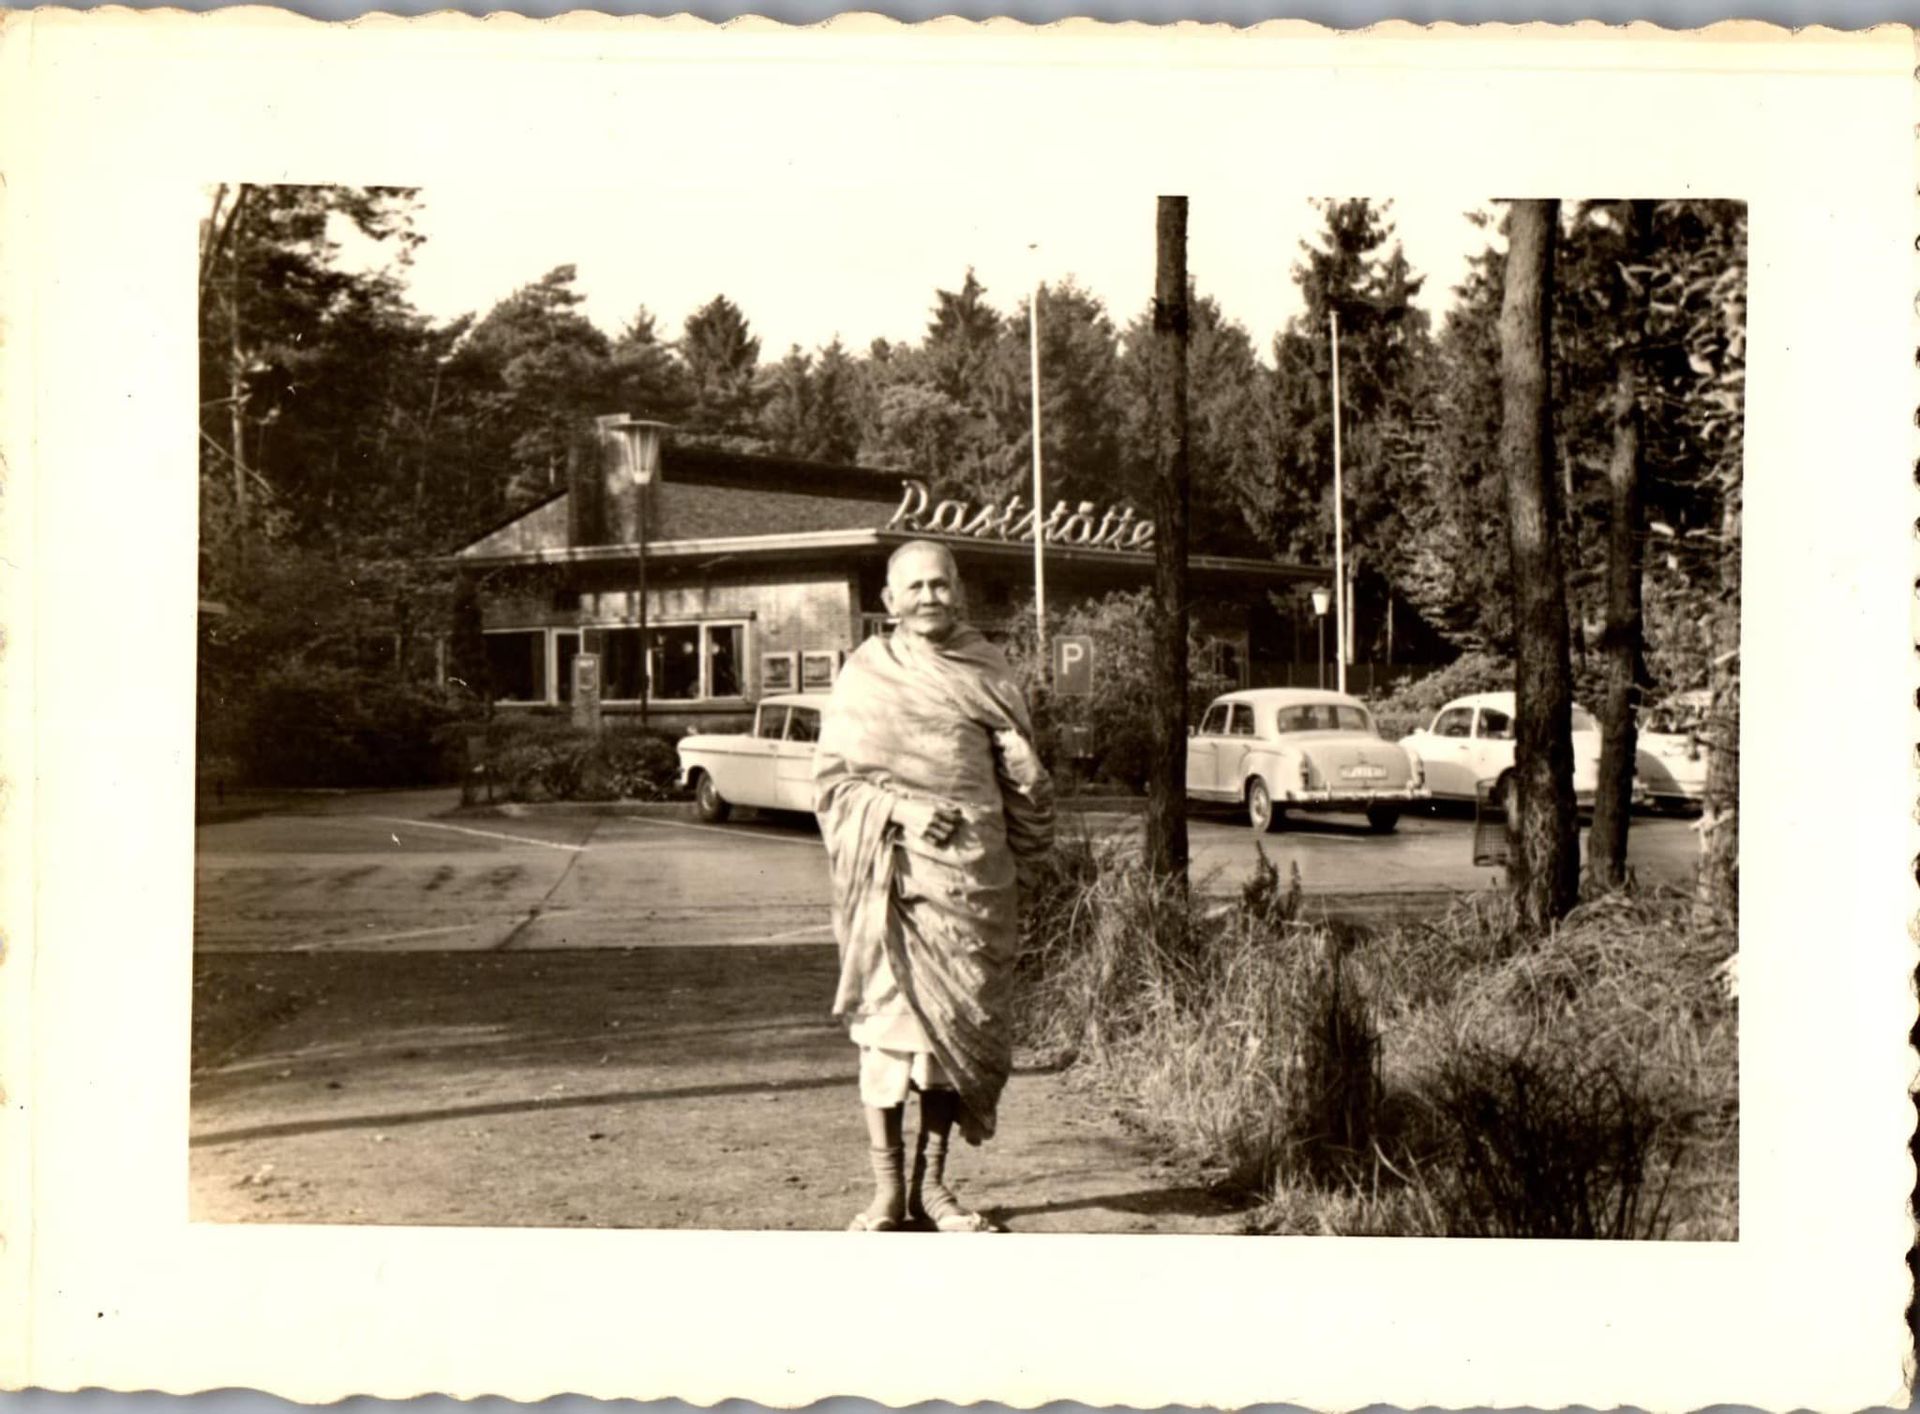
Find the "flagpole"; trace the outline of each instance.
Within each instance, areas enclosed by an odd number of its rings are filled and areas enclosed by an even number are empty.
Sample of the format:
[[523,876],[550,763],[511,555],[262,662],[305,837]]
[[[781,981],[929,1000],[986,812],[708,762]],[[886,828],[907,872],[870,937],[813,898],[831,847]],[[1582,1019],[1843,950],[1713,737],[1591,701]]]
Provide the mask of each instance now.
[[1036,269],[1030,309],[1030,359],[1033,508],[1033,562],[1038,660],[1045,664],[1047,644],[1044,565],[1044,516],[1041,416],[1039,328],[1041,279]]
[[1337,311],[1329,309],[1329,322],[1332,351],[1332,396],[1336,639],[1337,690],[1344,694],[1346,690],[1347,647],[1351,609],[1344,570],[1343,531],[1343,499],[1339,336]]

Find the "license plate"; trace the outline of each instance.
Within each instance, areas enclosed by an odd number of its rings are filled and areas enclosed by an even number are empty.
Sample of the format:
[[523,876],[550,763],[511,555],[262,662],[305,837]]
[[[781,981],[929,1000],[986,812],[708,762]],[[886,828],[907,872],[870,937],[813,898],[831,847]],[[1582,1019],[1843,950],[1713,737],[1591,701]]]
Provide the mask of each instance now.
[[1343,766],[1340,770],[1340,774],[1343,779],[1362,780],[1373,780],[1384,779],[1388,773],[1385,768],[1370,764]]

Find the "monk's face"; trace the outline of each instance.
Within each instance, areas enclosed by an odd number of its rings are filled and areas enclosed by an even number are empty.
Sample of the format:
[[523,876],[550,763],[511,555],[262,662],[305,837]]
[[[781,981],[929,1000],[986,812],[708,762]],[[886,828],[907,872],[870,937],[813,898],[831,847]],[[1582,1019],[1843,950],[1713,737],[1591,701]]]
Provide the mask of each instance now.
[[955,564],[950,556],[935,548],[913,548],[900,555],[892,564],[883,599],[890,613],[897,619],[900,632],[938,642],[950,636],[959,623],[960,588]]

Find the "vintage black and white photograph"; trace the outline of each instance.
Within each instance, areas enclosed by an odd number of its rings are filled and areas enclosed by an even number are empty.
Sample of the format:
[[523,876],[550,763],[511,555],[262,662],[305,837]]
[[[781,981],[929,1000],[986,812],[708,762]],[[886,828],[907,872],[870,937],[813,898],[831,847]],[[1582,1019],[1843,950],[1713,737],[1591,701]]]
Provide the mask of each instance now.
[[[0,20],[0,604],[1,836],[32,867],[0,871],[0,1294],[23,1296],[0,1379],[57,1389],[258,1390],[298,1401],[475,1397],[1161,1408],[1866,1408],[1906,1398],[1912,1229],[1914,369],[1913,51],[1910,32],[1261,26],[656,20],[136,15],[112,9]],[[925,1290],[955,1338],[875,1337],[883,1293]]]
[[229,181],[207,187],[198,244],[199,443],[190,1208],[195,1222],[488,1227],[1733,1240],[1741,1235],[1737,906],[1748,203],[1689,194],[1278,196],[1267,188],[999,193],[943,184],[796,195],[752,186],[298,185]]

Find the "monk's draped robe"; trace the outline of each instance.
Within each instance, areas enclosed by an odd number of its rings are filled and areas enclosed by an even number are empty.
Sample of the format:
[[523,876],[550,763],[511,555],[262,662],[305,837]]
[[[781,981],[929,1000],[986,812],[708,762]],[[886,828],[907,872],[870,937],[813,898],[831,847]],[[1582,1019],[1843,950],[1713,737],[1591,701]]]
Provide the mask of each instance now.
[[[960,1097],[962,1134],[973,1144],[991,1136],[1012,1055],[1012,978],[1018,943],[1018,887],[1023,871],[1052,847],[1052,787],[1035,751],[1028,710],[1003,654],[975,630],[962,626],[941,644],[904,634],[869,639],[850,657],[832,690],[814,760],[816,806],[832,870],[833,924],[842,963],[833,1013],[860,1033],[913,1037],[897,1049],[931,1051]],[[892,803],[903,796],[958,808],[963,822],[949,844],[941,848],[891,822]]]

